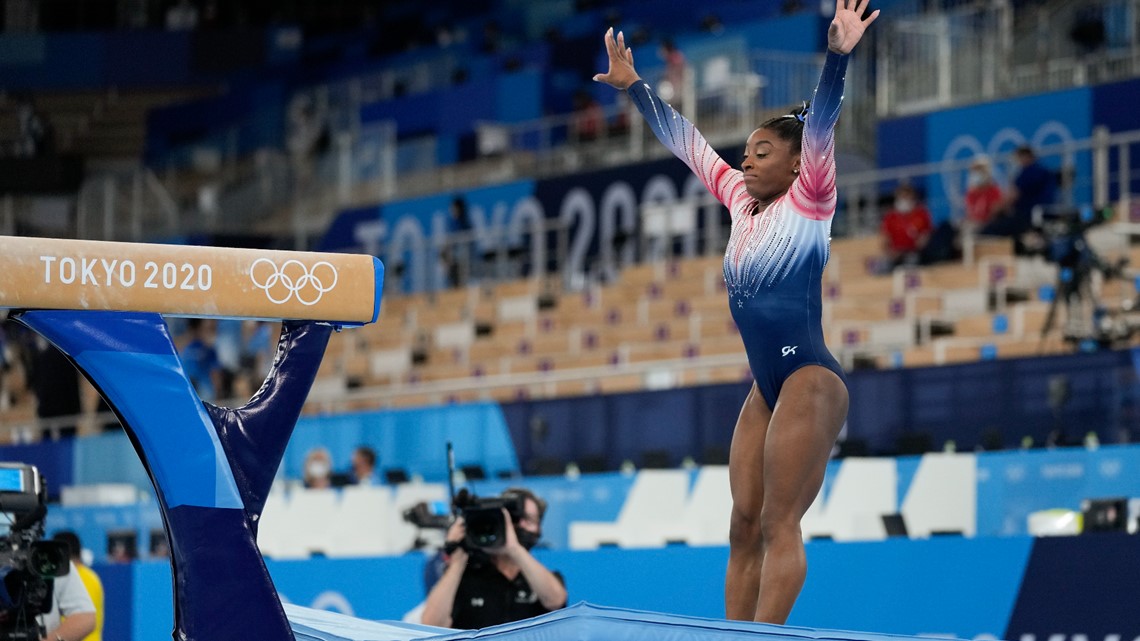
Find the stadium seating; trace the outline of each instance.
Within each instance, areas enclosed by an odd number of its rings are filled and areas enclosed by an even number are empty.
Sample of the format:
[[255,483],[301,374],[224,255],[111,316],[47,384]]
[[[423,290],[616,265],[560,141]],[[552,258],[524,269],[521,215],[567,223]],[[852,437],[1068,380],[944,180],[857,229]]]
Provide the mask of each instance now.
[[[641,264],[623,271],[615,282],[555,296],[552,308],[538,309],[538,293],[553,291],[550,284],[531,279],[388,299],[378,326],[334,336],[329,357],[356,363],[352,376],[362,376],[361,385],[396,384],[413,400],[555,396],[646,388],[653,368],[670,371],[669,385],[736,381],[747,375],[741,343],[723,293],[720,256]],[[1062,341],[1039,339],[1049,304],[1034,299],[1039,288],[1055,279],[1055,268],[1036,259],[1013,258],[1008,241],[979,241],[975,261],[899,269],[885,276],[868,272],[866,266],[877,254],[878,238],[836,239],[824,285],[824,324],[830,346],[848,367],[869,362],[878,367],[922,366],[1065,351]],[[1101,294],[1114,303],[1131,294],[1130,287],[1117,281],[1106,284]],[[382,402],[403,405],[402,395],[388,394]],[[370,350],[370,369],[356,350]]]

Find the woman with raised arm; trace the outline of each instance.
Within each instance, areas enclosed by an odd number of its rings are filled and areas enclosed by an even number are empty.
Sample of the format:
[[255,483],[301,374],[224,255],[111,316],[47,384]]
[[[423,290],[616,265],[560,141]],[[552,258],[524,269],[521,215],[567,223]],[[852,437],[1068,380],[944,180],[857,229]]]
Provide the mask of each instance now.
[[639,77],[621,31],[615,36],[612,27],[605,36],[610,68],[593,79],[626,91],[660,140],[684,161],[731,213],[732,228],[723,264],[731,312],[740,330],[755,381],[736,423],[730,453],[730,483],[733,501],[725,595],[727,618],[784,624],[806,579],[806,564],[800,521],[821,488],[830,451],[847,414],[848,396],[843,370],[824,344],[821,317],[821,278],[829,253],[830,226],[836,207],[833,129],[841,106],[847,57],[880,12],[876,10],[863,19],[869,0],[837,0],[836,12],[828,32],[828,53],[811,105],[765,122],[748,137],[739,171],[719,157],[692,124],[662,100]]

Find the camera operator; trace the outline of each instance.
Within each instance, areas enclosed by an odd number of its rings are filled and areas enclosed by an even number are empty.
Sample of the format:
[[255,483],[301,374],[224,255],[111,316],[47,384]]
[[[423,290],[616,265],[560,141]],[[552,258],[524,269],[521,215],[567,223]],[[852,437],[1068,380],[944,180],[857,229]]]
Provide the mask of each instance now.
[[96,613],[94,604],[83,582],[81,574],[73,561],[69,561],[69,571],[66,575],[55,578],[53,584],[51,609],[48,613],[38,616],[37,620],[46,632],[41,641],[79,641],[87,638],[96,628]]
[[86,565],[83,560],[83,546],[77,534],[71,530],[58,531],[53,535],[52,540],[61,542],[67,545],[70,553],[71,565],[71,571],[78,571],[78,575],[92,601],[95,611],[95,628],[92,632],[82,639],[82,641],[102,641],[103,617],[105,609],[104,590],[101,579],[95,571]]
[[528,551],[539,541],[546,504],[530,491],[522,488],[510,488],[503,493],[504,498],[519,498],[523,508],[516,522],[505,508],[501,508],[505,525],[502,545],[491,548],[474,548],[468,543],[465,523],[462,517],[456,520],[447,533],[448,548],[453,550],[448,557],[446,570],[432,588],[425,603],[422,618],[424,624],[463,629],[477,629],[532,617],[565,607],[568,596],[561,575],[546,568]]

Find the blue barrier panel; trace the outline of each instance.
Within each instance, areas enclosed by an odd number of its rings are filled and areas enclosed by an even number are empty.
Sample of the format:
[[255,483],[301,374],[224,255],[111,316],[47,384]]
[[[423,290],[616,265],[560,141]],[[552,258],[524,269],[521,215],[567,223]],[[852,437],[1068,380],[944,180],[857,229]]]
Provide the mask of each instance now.
[[[1043,94],[938,112],[928,116],[927,139],[928,162],[968,159],[981,152],[995,159],[1011,154],[1019,144],[1030,144],[1035,148],[1086,139],[1091,135],[1092,94],[1090,89],[1084,88]],[[928,179],[926,199],[936,220],[946,217],[950,203],[958,204],[965,190],[965,171],[948,173]],[[1077,203],[1091,200],[1091,158],[1086,154],[1076,156],[1075,167],[1078,188],[1074,195]],[[1006,185],[1016,173],[1007,171],[1010,165],[996,162],[994,169],[998,184]],[[1053,156],[1041,161],[1052,170],[1060,170],[1060,158]]]
[[928,157],[926,146],[928,120],[926,116],[911,116],[899,118],[882,120],[877,124],[877,167],[884,168],[922,164],[926,162]]
[[[445,444],[450,439],[455,446],[458,465],[481,465],[488,474],[519,471],[518,464],[501,411],[496,404],[469,404],[426,409],[397,410],[340,415],[333,417],[307,417],[300,420],[286,452],[282,470],[287,478],[300,479],[305,454],[311,447],[322,446],[330,448],[337,470],[346,469],[353,449],[360,445],[370,445],[378,454],[378,469],[396,466],[421,475],[428,481],[446,480]],[[74,444],[74,469],[69,481],[77,484],[130,483],[142,489],[150,488],[149,478],[125,434],[112,433],[69,441]],[[54,456],[67,456],[48,448],[44,448]]]
[[[831,18],[824,19],[819,13],[809,11],[793,15],[764,20],[757,20],[736,24],[725,21],[725,36],[743,36],[751,43],[761,43],[763,48],[771,51],[808,53],[815,54],[821,51],[825,43],[824,38]],[[797,99],[809,99],[808,95]]]
[[493,186],[404,200],[373,207],[358,208],[342,212],[330,226],[320,244],[323,249],[331,251],[356,250],[378,254],[388,266],[402,265],[406,268],[401,285],[407,291],[441,288],[445,286],[439,248],[447,234],[455,230],[448,209],[454,197],[461,197],[467,205],[471,231],[475,236],[475,249],[482,251],[496,250],[506,237],[508,243],[521,244],[520,234],[512,232],[531,217],[544,215],[540,207],[536,214],[533,200],[536,185],[533,181],[524,180]]
[[1021,640],[1069,638],[1074,639],[1134,639],[1140,636],[1140,608],[1136,608],[1140,585],[1140,536],[1117,533],[1101,533],[1075,537],[1056,537],[1037,541],[1028,562],[1020,592],[1004,638]]
[[[1037,148],[1088,138],[1091,134],[1094,116],[1114,118],[1112,122],[1122,122],[1116,113],[1123,108],[1105,106],[1131,104],[1114,91],[1095,94],[1087,87],[946,110],[925,115],[887,120],[878,126],[879,165],[884,167],[966,160],[980,153],[1001,161],[994,164],[995,177],[1000,185],[1007,185],[1017,173],[1014,165],[1005,161],[1018,145],[1027,143]],[[961,210],[965,188],[965,170],[959,170],[925,178],[921,186],[926,200],[936,221],[944,219],[954,210]],[[1075,162],[1076,188],[1074,195],[1076,202],[1088,202],[1091,198],[1091,161],[1087,155],[1078,155]],[[1054,156],[1042,161],[1051,170],[1060,170],[1060,160]],[[1110,100],[1096,100],[1096,95],[1113,96]]]
[[[135,615],[138,599],[135,593],[135,564],[109,564],[97,563],[91,566],[102,582],[104,593],[104,625],[102,638],[108,640],[126,640],[142,638],[133,635],[132,625]],[[168,638],[171,618],[167,618],[164,623],[166,628],[165,637],[152,638]],[[170,595],[169,582],[171,578],[167,570],[167,597]],[[87,547],[87,539],[82,540]]]
[[1058,508],[1078,510],[1082,499],[1117,496],[1140,497],[1140,446],[1113,446],[1090,451],[1080,448],[1068,448],[1042,452],[1000,452],[978,456],[977,530],[980,535],[1001,535],[1025,533],[1028,514],[1040,510]]
[[[1096,125],[1106,127],[1113,133],[1132,131],[1137,128],[1135,111],[1130,107],[1140,101],[1140,79],[1131,79],[1125,81],[1099,85],[1092,89],[1092,120]],[[1119,176],[1120,154],[1110,153],[1108,159],[1109,164],[1108,169],[1109,175]],[[1109,184],[1110,193],[1109,198],[1111,202],[1121,198],[1119,180],[1111,180]],[[1140,192],[1140,182],[1134,176],[1130,182],[1130,193]],[[1129,146],[1130,158],[1136,158],[1140,152],[1140,145],[1133,144]]]
[[[190,53],[192,34],[188,32],[174,32],[163,30],[148,31],[122,31],[111,34],[104,34],[106,50],[106,65],[105,77],[101,82],[104,86],[131,87],[175,86],[191,84]],[[139,60],[145,60],[146,64],[139,64]]]
[[0,71],[5,89],[62,89],[93,88],[104,87],[107,61],[106,41],[100,34],[17,34],[0,35]]
[[[941,538],[922,541],[898,540],[858,544],[808,542],[809,579],[788,624],[905,634],[949,634],[969,639],[984,634],[1000,636],[1007,625],[1034,540],[1025,536],[1002,539]],[[585,601],[601,605],[706,617],[723,617],[723,586],[727,547],[674,547],[638,550],[605,549],[589,552],[537,552],[542,563],[564,574],[571,602]],[[268,567],[281,595],[291,603],[348,613],[367,619],[398,619],[424,599],[422,579],[423,555],[415,554],[399,557],[351,560],[318,559],[305,562],[269,562]],[[150,562],[134,564],[132,637],[123,641],[142,641],[169,636],[170,576],[166,564]],[[1086,551],[1095,543],[1084,537],[1071,540],[1071,545]],[[1089,585],[1089,599],[1111,597],[1095,585]]]
[[[1140,497],[1140,446],[1103,446],[1096,450],[1074,448],[960,455],[975,458],[977,467],[976,506],[976,531],[979,538],[1025,535],[1029,513],[1056,508],[1079,510],[1083,499],[1116,496]],[[466,486],[480,496],[496,496],[509,486],[521,485],[532,489],[549,503],[543,529],[543,544],[554,550],[567,550],[569,523],[576,521],[615,521],[636,477],[615,472],[583,475],[573,480],[560,476],[532,477],[521,479],[469,481]],[[147,555],[151,532],[162,526],[156,503],[146,502],[123,506],[54,507],[47,516],[48,534],[64,528],[77,531],[99,561],[107,558],[107,532],[122,530],[136,532],[140,555]],[[921,457],[894,458],[897,476],[896,508],[900,508],[910,493]],[[829,463],[822,490],[824,502],[829,501],[842,460]],[[687,497],[677,497],[677,505],[683,505]]]
[[495,121],[514,123],[537,119],[543,116],[542,96],[542,85],[546,72],[544,68],[523,70],[501,76],[495,86]]
[[[584,275],[592,258],[598,255],[600,247],[612,247],[617,230],[635,234],[639,207],[648,202],[665,203],[704,193],[704,188],[684,164],[672,159],[625,167],[620,170],[603,170],[535,182],[521,181],[482,189],[455,193],[467,199],[474,231],[515,231],[511,225],[523,215],[561,221],[570,228],[570,257],[562,272],[567,277]],[[378,216],[385,224],[382,229],[374,224],[366,230],[363,225],[376,222],[358,209],[343,213],[353,223],[335,221],[320,246],[334,250],[367,246],[361,232],[385,252],[400,251],[412,271],[419,265],[439,266],[437,250],[429,239],[441,239],[447,231],[447,207],[453,194],[449,193],[380,205]],[[420,289],[441,284],[425,273],[413,282]],[[392,256],[381,254],[389,266],[396,263]],[[478,241],[483,248],[491,247],[484,241]],[[377,111],[375,118],[387,117]]]
[[810,542],[807,546],[809,570],[806,584],[789,620],[789,624],[904,634],[939,634],[970,638],[985,634],[1000,637],[1009,618],[1033,540],[1027,537],[976,539],[952,537],[923,540],[893,539],[875,543]]
[[[1121,410],[1125,397],[1135,396],[1135,383],[1120,374],[1133,369],[1130,351],[1110,351],[1052,357],[1011,359],[939,367],[853,372],[847,376],[851,394],[847,438],[865,440],[871,453],[896,453],[900,436],[927,433],[936,447],[952,439],[960,451],[977,448],[992,431],[1006,447],[1018,446],[1025,435],[1042,445],[1057,421],[1049,405],[1049,380],[1056,376],[1068,376],[1074,393],[1057,415],[1071,442],[1078,442],[1089,428],[1097,432],[1101,443],[1115,442],[1122,431],[1136,430],[1135,418]],[[727,446],[748,382],[658,391],[506,403],[503,410],[524,469],[530,470],[536,458],[575,460],[602,453],[612,470],[625,459],[638,461],[644,448],[666,448],[675,461],[686,455],[701,457],[709,447]],[[688,434],[660,435],[644,426],[653,424],[644,409],[667,403],[682,419],[667,418],[665,424]],[[541,420],[548,426],[540,439],[532,432],[532,421]],[[699,412],[685,414],[693,406],[693,397]]]
[[282,464],[283,473],[290,478],[302,478],[304,456],[312,448],[320,446],[330,448],[335,469],[346,469],[352,450],[359,445],[370,445],[378,455],[377,469],[397,467],[430,481],[443,481],[447,479],[446,442],[453,442],[457,466],[480,464],[488,475],[519,471],[518,462],[499,406],[491,402],[430,408],[390,410],[321,417],[304,417],[300,419],[286,450]]

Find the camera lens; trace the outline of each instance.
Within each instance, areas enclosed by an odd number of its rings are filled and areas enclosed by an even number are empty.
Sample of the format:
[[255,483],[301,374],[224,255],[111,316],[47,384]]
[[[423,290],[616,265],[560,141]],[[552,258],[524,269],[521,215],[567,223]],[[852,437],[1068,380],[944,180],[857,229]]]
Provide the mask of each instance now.
[[501,546],[506,528],[500,508],[478,508],[465,510],[464,515],[466,526],[466,538],[470,546],[478,548],[491,548]]

